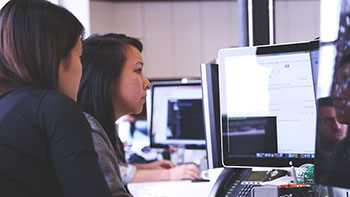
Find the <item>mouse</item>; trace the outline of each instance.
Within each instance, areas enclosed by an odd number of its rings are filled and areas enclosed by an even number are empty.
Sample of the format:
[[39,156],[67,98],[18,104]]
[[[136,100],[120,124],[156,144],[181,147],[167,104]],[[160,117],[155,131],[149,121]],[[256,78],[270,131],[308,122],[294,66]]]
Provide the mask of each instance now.
[[269,171],[267,176],[264,181],[271,181],[284,176],[288,175],[288,171],[286,170],[274,169],[270,171]]

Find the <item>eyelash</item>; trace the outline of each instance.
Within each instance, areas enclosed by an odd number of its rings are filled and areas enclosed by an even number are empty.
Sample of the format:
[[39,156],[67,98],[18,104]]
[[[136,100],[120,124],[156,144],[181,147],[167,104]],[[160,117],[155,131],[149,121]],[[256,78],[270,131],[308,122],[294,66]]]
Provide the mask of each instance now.
[[142,71],[141,67],[140,69],[136,69],[137,74],[138,73],[141,73]]

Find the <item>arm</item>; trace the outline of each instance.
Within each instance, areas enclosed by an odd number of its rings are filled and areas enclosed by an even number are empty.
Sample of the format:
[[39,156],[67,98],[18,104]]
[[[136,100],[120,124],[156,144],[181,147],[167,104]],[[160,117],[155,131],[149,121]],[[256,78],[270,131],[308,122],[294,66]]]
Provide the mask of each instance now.
[[131,196],[126,190],[122,182],[120,175],[118,161],[114,152],[112,152],[113,148],[108,145],[112,146],[108,141],[108,137],[105,138],[97,132],[93,131],[92,134],[95,149],[98,155],[98,160],[103,173],[105,177],[107,183],[111,191],[112,195],[112,196],[119,197],[129,197]]
[[134,176],[131,181],[132,182],[141,182],[160,181],[168,181],[187,179],[193,180],[200,179],[200,171],[198,167],[194,164],[186,164],[178,166],[168,169],[137,169]]
[[72,100],[60,94],[50,92],[40,98],[40,101],[37,107],[37,121],[43,136],[48,139],[48,145],[50,149],[52,163],[59,183],[61,186],[65,196],[82,196],[86,197],[91,196],[112,196],[105,181],[97,160],[97,156],[92,143],[89,125],[82,113],[78,105]]
[[175,163],[174,165],[171,161],[167,160],[158,160],[160,161],[155,161],[150,163],[142,164],[132,164],[138,169],[167,169],[175,167]]

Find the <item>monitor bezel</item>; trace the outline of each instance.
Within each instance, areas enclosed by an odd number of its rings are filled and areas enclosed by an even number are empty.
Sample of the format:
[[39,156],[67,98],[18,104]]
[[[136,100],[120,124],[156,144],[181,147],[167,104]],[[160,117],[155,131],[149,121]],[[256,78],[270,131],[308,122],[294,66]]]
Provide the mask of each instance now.
[[[252,158],[229,158],[227,154],[225,154],[226,146],[227,146],[224,142],[222,133],[228,128],[225,128],[227,119],[227,115],[223,114],[223,105],[222,92],[220,89],[220,103],[221,113],[220,118],[221,126],[221,152],[222,162],[223,166],[228,168],[241,167],[286,167],[292,165],[296,166],[300,166],[306,163],[314,163],[315,158],[265,158],[267,157],[259,158],[256,157]],[[255,50],[257,55],[261,55],[275,53],[295,52],[306,51],[313,51],[319,49],[319,41],[315,40],[316,41],[304,42],[290,43],[274,45],[269,45],[250,47],[246,47],[231,49],[226,49],[220,50],[218,55],[219,59],[219,65],[223,63],[225,57],[233,55],[238,55],[239,52],[242,55],[251,54],[251,50]],[[219,86],[222,87],[224,77],[220,75],[219,80]],[[219,76],[221,72],[219,68]],[[313,88],[316,90],[317,86]],[[314,139],[315,143],[316,145],[316,139]],[[315,102],[316,100],[316,94],[315,96]]]
[[[218,64],[200,64],[202,87],[202,93],[204,124],[206,140],[207,161],[208,165],[208,169],[214,169],[212,168],[222,167],[221,151],[220,128],[220,112],[219,87],[219,78],[218,73],[219,71]],[[214,86],[213,81],[213,77],[216,77],[217,81],[217,86]],[[216,112],[219,119],[216,118]]]
[[[149,112],[150,118],[150,122],[149,126],[150,130],[149,131],[150,147],[155,148],[169,148],[169,145],[162,144],[158,143],[155,143],[153,137],[153,117],[154,88],[164,86],[162,87],[167,86],[167,87],[172,86],[201,86],[201,81],[199,80],[191,80],[186,82],[178,81],[154,81],[151,83],[150,90],[150,95],[151,93],[150,99],[151,99],[150,103],[151,107],[147,108],[151,111]],[[186,144],[186,149],[205,149],[206,147],[206,142],[202,145],[190,144]]]

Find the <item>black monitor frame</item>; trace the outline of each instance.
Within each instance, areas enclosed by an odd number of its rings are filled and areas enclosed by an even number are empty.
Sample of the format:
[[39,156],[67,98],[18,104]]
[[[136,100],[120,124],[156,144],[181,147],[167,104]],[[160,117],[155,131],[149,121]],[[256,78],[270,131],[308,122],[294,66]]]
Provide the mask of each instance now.
[[206,149],[207,153],[208,169],[223,167],[222,163],[221,154],[221,145],[220,112],[219,85],[218,64],[200,64],[201,74],[202,88],[203,100],[203,110],[206,138]]
[[[154,88],[162,86],[166,87],[173,86],[190,86],[197,85],[201,86],[201,81],[199,80],[192,80],[190,81],[185,82],[177,81],[155,81],[151,83],[150,89],[149,93],[151,94],[150,99],[152,100],[148,103],[150,103],[151,107],[147,108],[151,111],[149,113],[150,117],[149,119],[150,121],[149,128],[150,147],[155,148],[169,148],[169,144],[163,144],[157,143],[154,141],[153,132],[153,122],[154,114],[153,116],[154,96]],[[206,145],[205,143],[202,145],[190,144],[186,144],[186,149],[205,149]],[[205,141],[205,139],[202,140]]]
[[[229,157],[224,153],[226,148],[228,145],[225,140],[223,140],[222,132],[227,132],[227,115],[222,113],[221,114],[221,119],[222,129],[221,133],[222,155],[223,165],[228,168],[233,167],[286,167],[292,164],[295,166],[299,166],[306,163],[314,163],[314,158],[269,158],[265,157],[259,158],[255,157],[239,158]],[[312,41],[310,42],[294,43],[277,45],[257,46],[256,54],[259,55],[275,53],[291,52],[304,51],[311,51],[318,50],[319,46],[319,41]]]

